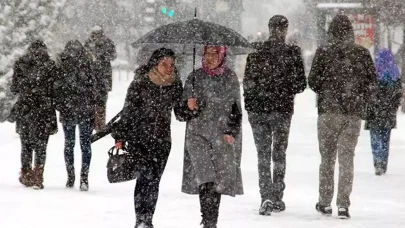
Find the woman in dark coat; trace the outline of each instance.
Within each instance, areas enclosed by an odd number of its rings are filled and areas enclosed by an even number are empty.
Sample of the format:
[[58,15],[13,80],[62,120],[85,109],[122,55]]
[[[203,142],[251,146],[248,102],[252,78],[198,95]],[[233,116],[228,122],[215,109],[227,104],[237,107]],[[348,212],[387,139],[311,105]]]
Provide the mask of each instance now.
[[[13,78],[10,90],[18,96],[18,100],[14,107],[13,114],[16,121],[17,131],[20,135],[21,143],[21,158],[22,166],[19,180],[23,185],[37,189],[44,189],[43,176],[46,157],[46,152],[49,136],[57,132],[57,120],[56,113],[53,102],[53,87],[57,72],[55,64],[50,58],[45,44],[42,40],[37,40],[32,43],[28,49],[28,53],[19,59],[15,65]],[[34,167],[32,170],[32,162],[34,150],[35,152]]]
[[63,126],[65,137],[65,146],[64,153],[65,161],[68,177],[66,187],[73,188],[75,180],[74,157],[74,153],[76,126],[79,126],[80,142],[82,153],[82,165],[80,179],[80,191],[88,191],[88,177],[91,158],[91,134],[94,128],[95,106],[95,79],[92,73],[91,68],[90,61],[87,57],[83,45],[77,40],[67,42],[64,52],[60,56],[61,60],[60,75],[55,86],[58,96],[56,100],[57,109],[60,113],[60,120]]
[[203,58],[203,67],[190,75],[186,82],[183,99],[188,101],[188,108],[200,113],[195,118],[187,121],[182,192],[190,194],[199,194],[203,228],[216,228],[218,219],[221,195],[235,196],[243,194],[243,189],[240,165],[241,165],[242,136],[241,132],[241,110],[240,85],[236,74],[226,66],[226,47],[208,46],[205,50]]
[[169,49],[162,48],[155,51],[150,58],[148,63],[137,70],[135,78],[128,89],[127,95],[121,118],[116,128],[113,133],[113,137],[117,140],[116,148],[121,148],[127,144],[127,149],[133,156],[136,161],[137,168],[140,174],[136,181],[136,185],[134,195],[136,219],[136,228],[153,228],[152,221],[158,199],[159,189],[159,184],[167,162],[171,148],[171,114],[173,109],[178,119],[182,119],[180,115],[182,107],[180,104],[183,90],[182,83],[177,74],[175,66],[175,53]]
[[401,76],[399,68],[391,51],[387,49],[383,49],[378,54],[376,60],[376,69],[377,71],[379,84],[377,89],[377,93],[373,103],[368,109],[368,117],[366,123],[366,129],[370,130],[372,150],[375,170],[375,175],[380,175],[385,174],[387,170],[389,151],[391,130],[395,128],[397,120],[396,119],[398,109],[400,105],[402,91],[401,84]]

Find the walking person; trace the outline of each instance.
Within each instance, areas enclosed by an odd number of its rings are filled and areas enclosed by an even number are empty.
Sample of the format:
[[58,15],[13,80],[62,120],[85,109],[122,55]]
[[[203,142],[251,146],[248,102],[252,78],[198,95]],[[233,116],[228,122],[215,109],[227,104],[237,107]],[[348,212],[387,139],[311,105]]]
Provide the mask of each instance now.
[[78,126],[80,135],[80,144],[82,152],[82,166],[80,174],[80,191],[88,191],[89,187],[88,178],[91,159],[91,135],[94,128],[95,98],[96,93],[94,84],[96,80],[92,72],[90,59],[86,56],[85,47],[77,40],[67,42],[64,52],[60,56],[61,60],[60,75],[55,85],[55,89],[58,94],[56,101],[56,105],[57,109],[60,113],[60,122],[62,123],[65,136],[65,143],[64,154],[67,173],[68,177],[66,187],[70,188],[74,187],[75,179],[74,156],[74,150],[76,135],[76,126]]
[[[28,53],[16,61],[14,68],[14,72],[11,85],[11,91],[19,97],[13,109],[13,118],[15,118],[17,132],[20,136],[21,144],[21,161],[22,165],[19,180],[24,186],[36,189],[44,189],[43,179],[46,157],[46,153],[49,137],[57,132],[57,120],[56,111],[53,104],[53,100],[54,96],[53,91],[54,82],[57,72],[55,62],[51,60],[45,43],[41,40],[36,40],[28,47]],[[32,166],[33,154],[35,151],[34,162],[34,169]]]
[[[307,85],[301,50],[298,46],[286,44],[286,38],[289,22],[284,16],[276,15],[270,19],[269,24],[270,37],[258,49],[258,51],[248,56],[243,85],[244,89],[245,107],[248,112],[249,121],[251,125],[258,155],[258,161],[259,183],[261,198],[261,203],[259,211],[259,215],[271,215],[272,211],[279,212],[284,211],[286,207],[283,198],[285,186],[286,160],[286,153],[292,116],[294,112],[294,101],[295,95],[304,91]],[[273,159],[273,177],[271,170],[271,163]]]
[[135,78],[128,89],[126,100],[119,125],[113,133],[113,137],[117,140],[116,148],[121,148],[126,147],[136,161],[140,174],[136,181],[134,196],[136,219],[136,224],[135,228],[153,228],[152,222],[159,194],[159,184],[165,168],[171,149],[171,113],[173,108],[178,119],[182,119],[181,112],[182,108],[181,103],[183,90],[182,83],[178,75],[175,66],[175,55],[173,51],[169,49],[162,48],[155,51],[152,55],[147,64],[137,69]]
[[189,194],[199,194],[203,228],[217,228],[220,204],[222,195],[234,196],[243,194],[243,190],[240,165],[241,163],[242,141],[241,119],[242,120],[239,82],[236,74],[226,66],[226,60],[227,48],[220,46],[207,46],[204,51],[202,68],[190,74],[186,82],[183,99],[187,102],[189,110],[199,113],[187,122],[185,148],[182,192]]
[[332,215],[331,203],[334,193],[334,172],[337,156],[339,164],[339,182],[337,198],[338,218],[349,219],[350,195],[352,191],[354,171],[354,154],[361,128],[361,119],[365,119],[366,107],[371,102],[377,82],[377,77],[373,61],[369,52],[366,48],[360,46],[355,43],[353,27],[348,17],[343,15],[337,15],[332,21],[328,33],[328,40],[327,44],[318,48],[308,80],[310,88],[318,95],[318,131],[319,149],[321,156],[321,161],[319,173],[319,201],[316,205],[317,211],[328,216]]
[[401,102],[402,91],[400,71],[393,54],[389,49],[384,49],[379,51],[376,60],[376,67],[378,79],[378,84],[375,102],[369,105],[366,125],[366,129],[370,131],[372,152],[375,170],[375,175],[381,175],[386,173],[387,171],[390,143],[391,130],[396,127],[396,122],[397,112]]
[[104,128],[106,123],[106,107],[108,98],[108,94],[112,89],[112,70],[111,61],[116,60],[117,55],[115,47],[114,42],[105,35],[103,29],[99,26],[95,26],[92,30],[90,37],[85,43],[85,47],[93,60],[93,64],[92,64],[94,73],[96,76],[97,94],[96,101],[97,99],[96,113],[95,126],[95,130],[98,132]]

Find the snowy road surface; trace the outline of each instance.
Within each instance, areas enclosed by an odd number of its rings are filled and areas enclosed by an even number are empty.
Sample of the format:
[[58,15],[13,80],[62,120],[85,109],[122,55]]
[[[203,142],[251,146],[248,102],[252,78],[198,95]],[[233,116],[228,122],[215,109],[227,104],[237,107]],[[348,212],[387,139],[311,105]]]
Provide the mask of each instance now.
[[[405,118],[402,114],[399,119],[399,129],[393,132],[389,169],[387,176],[379,177],[374,176],[368,132],[363,131],[357,148],[355,160],[355,177],[351,211],[352,219],[348,221],[336,220],[336,207],[334,207],[334,217],[326,218],[316,213],[314,208],[317,198],[319,157],[317,146],[315,96],[308,90],[303,94],[299,95],[296,100],[296,113],[293,119],[287,158],[287,170],[285,198],[287,208],[285,212],[267,217],[258,216],[258,209],[260,201],[258,186],[257,159],[250,126],[244,114],[244,140],[243,161],[242,165],[245,195],[234,198],[224,196],[220,211],[219,228],[260,228],[275,227],[298,228],[362,228],[388,228],[405,227]],[[61,127],[57,135],[51,137],[45,171],[45,190],[37,191],[21,186],[18,181],[20,165],[20,148],[18,135],[14,134],[14,125],[1,123],[0,128],[0,228],[88,228],[92,227],[103,228],[128,228],[134,226],[133,193],[135,182],[119,184],[109,184],[106,178],[107,151],[113,144],[113,140],[109,137],[93,144],[93,157],[90,175],[90,191],[83,193],[78,190],[78,180],[74,190],[65,190],[66,174],[63,155],[64,142]],[[200,219],[198,197],[186,195],[180,192],[182,175],[184,124],[173,121],[173,148],[161,184],[160,196],[154,220],[155,228],[199,228]],[[108,104],[108,118],[112,117],[122,107],[129,82],[116,82]],[[76,171],[77,175],[80,168],[80,151],[77,144],[75,156]]]

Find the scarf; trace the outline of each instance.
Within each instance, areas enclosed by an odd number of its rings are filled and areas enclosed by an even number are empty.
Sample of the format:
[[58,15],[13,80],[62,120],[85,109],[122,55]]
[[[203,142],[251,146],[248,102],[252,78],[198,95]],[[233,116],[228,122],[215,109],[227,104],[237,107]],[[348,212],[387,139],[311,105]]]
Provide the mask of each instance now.
[[169,75],[168,76],[166,75],[161,74],[156,68],[153,68],[152,71],[149,72],[148,75],[151,81],[155,84],[159,86],[168,86],[172,85],[175,80],[175,74]]

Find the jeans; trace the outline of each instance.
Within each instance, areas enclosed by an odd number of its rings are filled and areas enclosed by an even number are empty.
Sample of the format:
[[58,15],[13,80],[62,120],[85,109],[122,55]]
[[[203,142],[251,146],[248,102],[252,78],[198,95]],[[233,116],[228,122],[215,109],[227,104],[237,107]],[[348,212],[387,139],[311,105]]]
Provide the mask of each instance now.
[[[249,121],[251,125],[258,155],[258,161],[259,183],[261,197],[263,201],[270,199],[274,202],[282,200],[285,187],[285,182],[284,182],[286,170],[286,150],[287,150],[292,114],[275,113],[249,113]],[[274,164],[273,171],[273,179],[271,172],[271,163],[272,159]]]
[[370,132],[371,140],[371,144],[374,162],[375,167],[380,166],[386,171],[386,166],[387,168],[389,154],[390,144],[391,129],[371,129]]
[[90,166],[92,152],[91,151],[91,137],[93,129],[93,124],[90,120],[86,120],[86,121],[79,124],[72,123],[66,122],[68,123],[63,123],[63,128],[65,136],[65,148],[64,150],[65,162],[68,173],[74,173],[74,151],[76,131],[76,125],[80,126],[79,127],[80,140],[80,144],[82,152],[82,165],[81,174],[88,174]]

